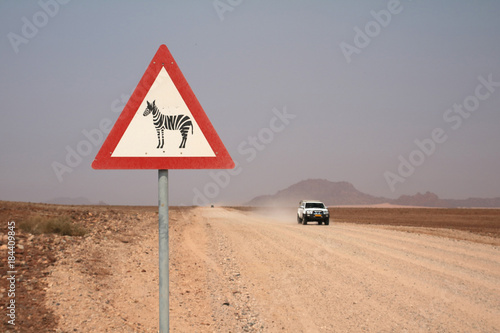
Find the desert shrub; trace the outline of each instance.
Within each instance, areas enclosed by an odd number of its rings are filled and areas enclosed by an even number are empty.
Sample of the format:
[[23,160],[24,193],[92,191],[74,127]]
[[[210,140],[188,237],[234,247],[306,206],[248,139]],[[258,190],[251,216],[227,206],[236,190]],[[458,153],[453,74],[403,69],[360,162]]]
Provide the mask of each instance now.
[[54,217],[37,216],[33,216],[24,220],[19,223],[19,228],[27,232],[34,234],[43,234],[52,233],[61,235],[76,236],[83,236],[87,231],[82,227],[73,223],[70,218],[66,216]]

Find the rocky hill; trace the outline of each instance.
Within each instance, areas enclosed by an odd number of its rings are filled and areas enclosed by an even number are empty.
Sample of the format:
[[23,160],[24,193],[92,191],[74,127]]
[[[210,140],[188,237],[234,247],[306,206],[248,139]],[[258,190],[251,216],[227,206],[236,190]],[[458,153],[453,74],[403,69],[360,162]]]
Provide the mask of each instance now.
[[460,200],[448,199],[441,199],[436,194],[429,192],[423,194],[419,193],[412,196],[407,195],[403,195],[396,199],[392,199],[373,196],[362,192],[358,190],[349,182],[334,182],[323,179],[309,179],[297,183],[272,195],[263,195],[255,197],[244,205],[251,206],[295,206],[303,199],[313,199],[322,201],[327,205],[331,206],[340,205],[370,205],[386,203],[408,206],[433,207],[500,207],[500,197],[494,198],[472,198]]
[[266,206],[270,205],[287,206],[295,206],[301,199],[315,199],[323,201],[326,205],[350,205],[359,204],[368,205],[372,204],[385,203],[388,199],[380,197],[376,197],[359,191],[350,182],[333,182],[322,179],[310,179],[299,182],[273,195],[265,195],[256,197],[245,204],[252,206]]

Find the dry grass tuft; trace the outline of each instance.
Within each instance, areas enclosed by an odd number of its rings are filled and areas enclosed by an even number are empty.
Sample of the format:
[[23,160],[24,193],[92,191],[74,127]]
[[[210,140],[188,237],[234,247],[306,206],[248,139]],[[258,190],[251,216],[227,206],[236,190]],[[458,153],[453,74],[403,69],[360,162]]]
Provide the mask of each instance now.
[[24,231],[34,234],[47,234],[51,233],[55,234],[71,236],[82,236],[86,234],[86,230],[82,227],[73,223],[69,217],[65,216],[56,217],[36,216],[31,216],[24,220],[19,223],[19,227]]

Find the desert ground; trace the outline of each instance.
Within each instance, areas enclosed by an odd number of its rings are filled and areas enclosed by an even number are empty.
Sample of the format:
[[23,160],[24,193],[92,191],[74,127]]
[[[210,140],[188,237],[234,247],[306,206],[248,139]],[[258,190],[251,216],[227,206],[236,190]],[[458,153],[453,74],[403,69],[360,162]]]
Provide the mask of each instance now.
[[[170,251],[170,332],[500,332],[500,209],[436,209],[331,207],[330,226],[296,224],[295,208],[277,210],[230,207],[171,207],[169,223]],[[158,332],[158,207],[94,206],[66,206],[9,202],[0,202],[2,279],[0,285],[2,320],[1,331],[34,332]],[[8,325],[6,316],[7,284],[7,221],[16,221],[16,326]],[[50,233],[33,234],[21,229],[22,221],[34,216],[49,218],[65,216],[74,224],[85,229],[85,234],[72,236]]]

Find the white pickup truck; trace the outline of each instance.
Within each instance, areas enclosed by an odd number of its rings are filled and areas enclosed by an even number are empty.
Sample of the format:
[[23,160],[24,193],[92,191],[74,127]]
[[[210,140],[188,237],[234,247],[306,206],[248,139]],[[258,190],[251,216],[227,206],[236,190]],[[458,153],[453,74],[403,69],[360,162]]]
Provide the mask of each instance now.
[[320,226],[323,222],[325,225],[329,225],[329,211],[327,207],[320,201],[316,200],[302,200],[299,204],[297,215],[297,222],[306,225],[308,221],[317,221]]

